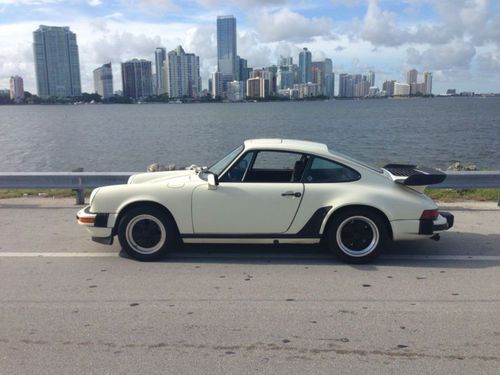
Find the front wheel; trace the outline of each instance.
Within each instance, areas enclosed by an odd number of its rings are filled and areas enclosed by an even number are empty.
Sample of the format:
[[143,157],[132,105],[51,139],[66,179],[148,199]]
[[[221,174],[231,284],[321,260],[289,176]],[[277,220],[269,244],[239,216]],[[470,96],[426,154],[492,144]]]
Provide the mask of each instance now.
[[339,259],[351,263],[366,263],[378,257],[388,238],[387,230],[385,222],[379,214],[365,209],[352,209],[339,213],[329,224],[326,235],[328,247]]
[[175,242],[176,238],[176,233],[171,217],[157,208],[151,207],[142,208],[138,207],[131,210],[124,215],[120,222],[118,229],[118,237],[123,250],[130,256],[135,259],[142,261],[153,261],[165,256]]

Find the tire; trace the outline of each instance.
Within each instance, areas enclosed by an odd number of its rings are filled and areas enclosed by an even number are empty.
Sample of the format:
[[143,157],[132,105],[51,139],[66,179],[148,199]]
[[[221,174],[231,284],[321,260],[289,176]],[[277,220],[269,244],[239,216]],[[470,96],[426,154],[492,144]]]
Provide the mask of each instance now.
[[329,224],[326,233],[327,246],[335,255],[338,259],[348,263],[355,263],[357,264],[370,262],[379,256],[382,250],[387,243],[389,237],[385,220],[378,214],[368,209],[357,208],[357,209],[352,208],[336,214]]
[[131,257],[140,261],[152,261],[157,260],[165,256],[173,247],[177,242],[178,237],[175,225],[172,218],[160,209],[153,207],[138,207],[132,209],[126,213],[120,221],[117,233],[122,249]]

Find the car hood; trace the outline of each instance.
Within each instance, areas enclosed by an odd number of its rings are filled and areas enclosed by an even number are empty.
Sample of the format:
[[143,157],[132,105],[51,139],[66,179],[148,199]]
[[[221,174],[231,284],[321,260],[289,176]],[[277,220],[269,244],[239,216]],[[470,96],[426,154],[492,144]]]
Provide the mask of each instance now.
[[175,170],[177,171],[154,172],[144,173],[133,175],[128,179],[128,184],[156,183],[174,179],[177,181],[184,180],[189,180],[191,176],[196,174],[196,170]]

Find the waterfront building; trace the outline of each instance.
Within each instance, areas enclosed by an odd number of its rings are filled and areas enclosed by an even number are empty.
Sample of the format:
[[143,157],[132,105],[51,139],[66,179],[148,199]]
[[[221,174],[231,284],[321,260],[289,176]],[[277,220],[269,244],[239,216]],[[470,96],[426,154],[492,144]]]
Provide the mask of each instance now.
[[432,73],[430,72],[424,72],[424,87],[425,85],[424,94],[427,95],[432,95]]
[[111,62],[106,64],[105,64],[98,68],[93,71],[94,87],[95,92],[101,96],[104,99],[108,98],[113,96],[113,82],[112,67]]
[[333,63],[331,59],[327,58],[324,61],[324,86],[322,89],[323,95],[327,96],[328,97],[334,97],[335,83],[335,76],[333,72]]
[[366,78],[366,76],[363,76],[362,79],[358,80],[354,85],[353,92],[353,96],[356,97],[360,98],[368,96],[370,85],[370,84]]
[[164,64],[164,86],[168,93],[170,98],[193,97],[199,97],[201,90],[201,83],[199,57],[192,53],[186,53],[180,45],[174,50],[170,51]]
[[410,94],[410,85],[406,83],[404,83],[396,82],[394,85],[394,92],[393,96],[409,96]]
[[375,85],[375,72],[374,72],[370,70],[367,74],[367,79],[369,83],[370,87],[374,87]]
[[152,95],[152,62],[142,59],[134,59],[129,61],[128,61],[121,64],[122,81],[123,95],[136,100],[147,97]]
[[215,73],[212,73],[211,84],[211,94],[214,99],[219,98],[223,98],[224,94],[223,87],[224,89],[224,82],[222,73],[217,72],[213,72]]
[[379,96],[380,92],[378,87],[374,86],[373,86],[369,88],[368,97],[375,97]]
[[40,25],[38,29],[33,32],[33,45],[35,69],[37,85],[37,92],[40,97],[51,97],[49,96],[64,97],[79,96],[81,93],[81,88],[79,56],[76,34],[70,31],[69,27],[60,27]]
[[299,83],[307,83],[312,81],[312,55],[310,51],[309,52],[307,48],[303,48],[303,49],[299,54],[299,70],[300,78]]
[[407,72],[407,84],[416,83],[418,79],[418,72],[416,69],[412,69],[408,71]]
[[295,84],[293,88],[298,91],[298,97],[301,98],[312,97],[321,95],[321,89],[320,84],[308,82],[310,83],[305,83]]
[[163,66],[166,59],[166,48],[162,47],[158,47],[155,51],[155,73],[153,83],[154,88],[156,89],[152,91],[157,95],[161,95],[167,92],[167,90],[164,85],[165,80],[163,72],[164,72]]
[[294,81],[294,73],[292,69],[292,66],[288,65],[289,66],[279,66],[277,73],[277,80],[276,78],[277,88],[280,90],[291,88],[293,87]]
[[325,65],[324,61],[316,61],[311,63],[311,80],[310,82],[317,84],[322,90],[325,85]]
[[250,98],[265,98],[269,96],[270,86],[270,80],[262,77],[254,77],[247,80],[246,89],[246,96]]
[[239,64],[237,60],[237,30],[236,19],[233,15],[217,16],[217,72],[221,74],[223,90],[223,95],[224,97],[227,90],[227,83],[238,79],[239,71]]
[[17,103],[21,102],[24,98],[24,86],[22,77],[15,75],[17,76],[11,76],[9,80],[9,84],[10,88],[9,92],[10,94],[10,99]]
[[386,92],[386,96],[388,96],[390,97],[394,95],[394,88],[396,81],[394,80],[387,80],[383,83],[382,90]]
[[234,82],[229,82],[227,88],[227,99],[232,102],[236,102],[241,101],[245,99],[245,92],[246,94],[245,88],[246,84],[242,81],[232,81]]

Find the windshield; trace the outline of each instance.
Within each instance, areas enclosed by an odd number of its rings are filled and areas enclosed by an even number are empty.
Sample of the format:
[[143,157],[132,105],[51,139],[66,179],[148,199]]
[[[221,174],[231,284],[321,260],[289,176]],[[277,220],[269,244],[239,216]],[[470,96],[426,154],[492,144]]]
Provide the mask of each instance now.
[[217,175],[218,176],[222,173],[231,162],[241,153],[243,149],[243,145],[241,145],[225,156],[220,160],[211,166],[207,169],[202,171],[204,175],[205,174],[209,172]]
[[336,151],[334,152],[333,152],[329,150],[329,152],[333,154],[333,155],[337,155],[347,160],[367,168],[377,172],[379,173],[383,173],[383,170],[380,168],[375,167],[363,162],[346,155]]

